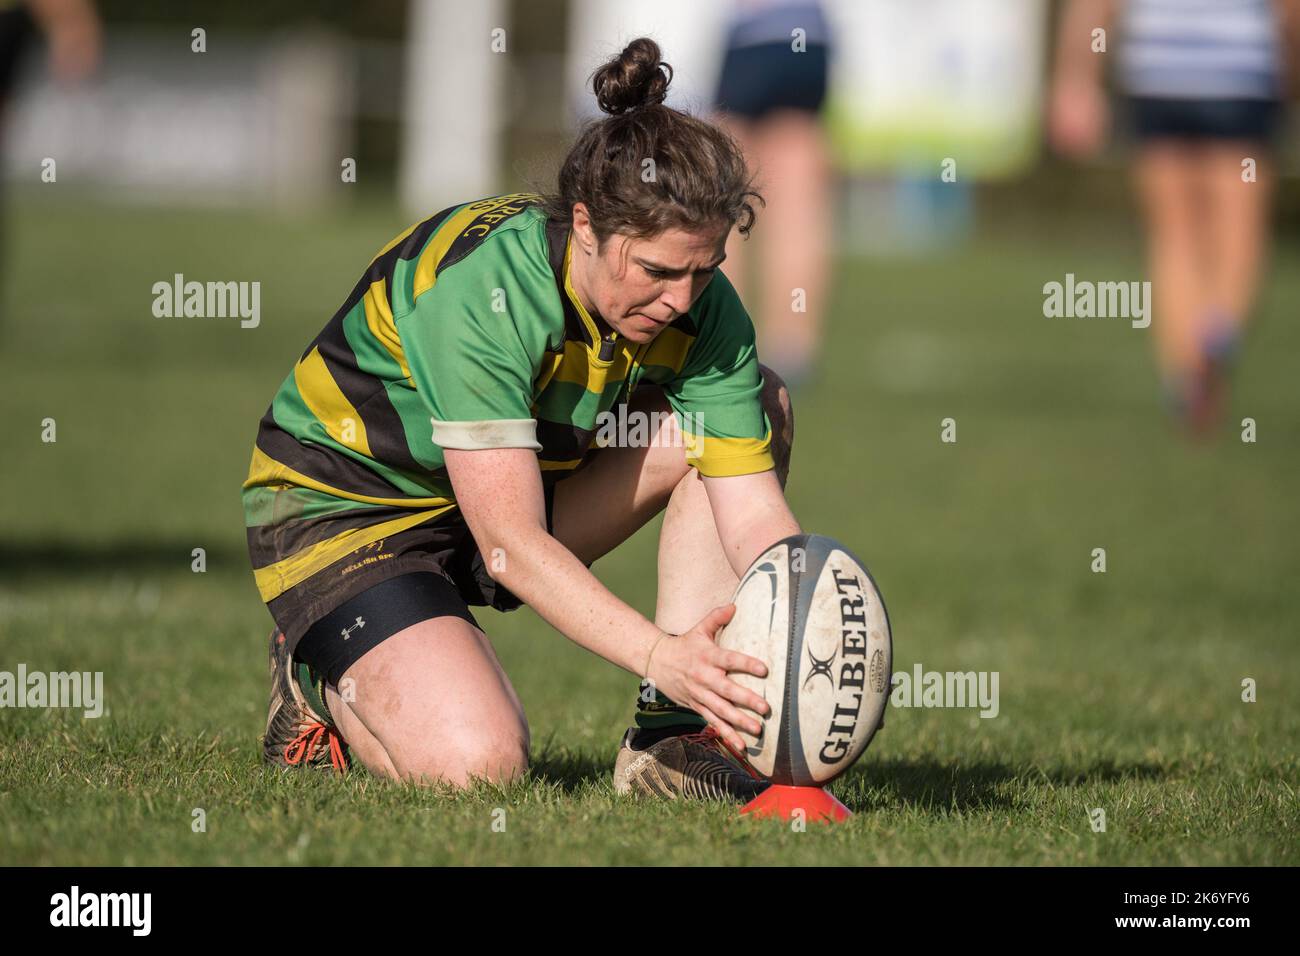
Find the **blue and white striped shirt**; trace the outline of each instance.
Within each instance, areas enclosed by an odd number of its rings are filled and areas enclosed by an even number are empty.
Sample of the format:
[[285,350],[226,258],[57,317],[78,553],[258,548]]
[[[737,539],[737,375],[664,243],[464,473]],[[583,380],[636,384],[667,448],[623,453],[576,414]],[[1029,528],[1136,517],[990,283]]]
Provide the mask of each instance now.
[[1188,99],[1276,99],[1280,94],[1280,47],[1277,14],[1272,0],[1126,0],[1123,7],[1120,58],[1120,82],[1127,93],[1134,96]]

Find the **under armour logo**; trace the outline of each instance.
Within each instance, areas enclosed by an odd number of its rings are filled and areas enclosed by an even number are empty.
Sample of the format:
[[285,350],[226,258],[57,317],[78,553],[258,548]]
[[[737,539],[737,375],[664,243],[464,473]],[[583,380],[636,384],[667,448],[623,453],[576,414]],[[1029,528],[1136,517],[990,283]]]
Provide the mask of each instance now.
[[832,653],[831,657],[824,660],[819,660],[814,656],[810,646],[808,652],[811,669],[803,685],[805,689],[815,676],[824,676],[834,687],[834,680],[831,674],[831,666],[838,652],[838,648]]
[[342,629],[341,632],[343,640],[348,640],[352,631],[360,628],[364,628],[365,624],[363,617],[357,616],[355,624]]

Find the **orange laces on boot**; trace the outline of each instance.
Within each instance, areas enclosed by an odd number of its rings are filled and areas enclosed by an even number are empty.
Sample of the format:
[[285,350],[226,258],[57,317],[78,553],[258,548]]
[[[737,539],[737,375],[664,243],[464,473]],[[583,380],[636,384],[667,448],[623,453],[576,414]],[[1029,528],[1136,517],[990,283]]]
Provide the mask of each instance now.
[[346,759],[343,748],[347,744],[335,729],[319,722],[313,722],[308,724],[301,734],[285,747],[285,758],[288,764],[296,766],[311,761],[321,743],[322,735],[326,739],[329,751],[331,764],[339,773],[343,773],[347,766]]

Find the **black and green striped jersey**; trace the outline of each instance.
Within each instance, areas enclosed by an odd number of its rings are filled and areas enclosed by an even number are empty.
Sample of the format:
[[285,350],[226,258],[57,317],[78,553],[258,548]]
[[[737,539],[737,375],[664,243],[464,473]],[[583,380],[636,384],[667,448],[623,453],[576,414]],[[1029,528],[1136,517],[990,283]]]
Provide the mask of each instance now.
[[610,411],[643,382],[661,386],[683,429],[686,458],[706,476],[740,475],[772,469],[752,325],[731,285],[719,271],[693,306],[649,343],[637,346],[612,333],[605,338],[569,284],[569,224],[548,221],[535,194],[511,194],[452,207],[407,230],[380,251],[345,302],[286,377],[260,425],[243,499],[256,581],[267,602],[350,552],[423,522],[436,521],[456,507],[442,450],[514,447],[534,449],[544,479],[556,480],[577,467],[610,421]]

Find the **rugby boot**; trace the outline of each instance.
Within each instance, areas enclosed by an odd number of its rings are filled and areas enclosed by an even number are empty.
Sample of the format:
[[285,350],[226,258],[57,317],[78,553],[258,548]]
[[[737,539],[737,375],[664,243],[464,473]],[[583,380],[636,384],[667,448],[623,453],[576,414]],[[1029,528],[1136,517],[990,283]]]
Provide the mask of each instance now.
[[[271,690],[268,718],[263,743],[263,758],[266,763],[283,767],[333,768],[342,774],[350,763],[346,743],[329,717],[324,701],[323,683],[313,675],[305,664],[291,661],[284,635],[275,630],[270,638],[270,660]],[[312,704],[303,688],[304,679],[310,691]]]
[[771,784],[755,771],[743,757],[738,757],[724,742],[715,729],[709,727],[702,730],[663,736],[638,728],[630,728],[624,736],[614,769],[615,792],[643,794],[667,799],[712,800],[748,803]]

